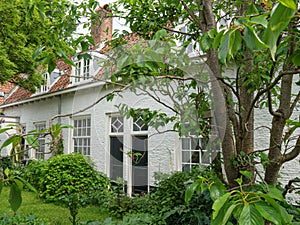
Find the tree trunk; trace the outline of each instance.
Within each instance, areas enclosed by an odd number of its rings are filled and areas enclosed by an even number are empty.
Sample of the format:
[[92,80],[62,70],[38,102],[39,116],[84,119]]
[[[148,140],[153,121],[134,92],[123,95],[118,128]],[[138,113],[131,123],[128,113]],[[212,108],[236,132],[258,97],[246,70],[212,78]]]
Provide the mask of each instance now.
[[[220,129],[226,129],[222,132],[224,132],[224,137],[222,143],[222,151],[224,162],[224,166],[227,180],[230,187],[233,187],[237,185],[234,179],[238,178],[238,172],[237,168],[233,166],[232,161],[236,154],[234,142],[235,141],[232,130],[230,118],[226,118],[225,127]],[[208,50],[206,57],[206,62],[213,74],[215,78],[219,79],[219,84],[222,90],[222,97],[227,101],[228,94],[225,94],[230,92],[229,88],[221,82],[222,77],[220,63],[219,65],[218,52],[215,50]],[[212,0],[206,0],[202,1],[203,9],[200,14],[201,22],[201,29],[203,33],[216,28],[216,23],[214,14],[212,10]],[[221,100],[216,98],[215,100],[215,104]],[[227,108],[233,106],[227,105]]]

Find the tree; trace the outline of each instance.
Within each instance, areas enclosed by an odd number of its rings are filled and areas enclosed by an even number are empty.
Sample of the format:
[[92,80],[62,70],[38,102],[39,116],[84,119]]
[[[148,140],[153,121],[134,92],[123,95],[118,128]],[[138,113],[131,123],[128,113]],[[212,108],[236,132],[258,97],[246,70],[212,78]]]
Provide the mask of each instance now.
[[76,29],[82,18],[88,16],[92,19],[95,18],[96,1],[83,2],[79,4],[72,3],[66,0],[56,0],[52,1],[38,0],[33,1],[25,0],[3,0],[0,4],[1,21],[0,22],[1,29],[0,36],[0,83],[3,84],[7,81],[14,83],[27,89],[33,91],[43,83],[42,70],[37,68],[47,68],[49,72],[55,69],[56,63],[59,59],[63,59],[66,63],[72,64],[68,57],[81,47],[83,51],[88,49],[89,45],[94,43],[93,39],[88,35],[76,33]]
[[[159,1],[153,0],[149,1],[135,0],[119,0],[114,7],[114,14],[125,19],[129,25],[131,30],[146,39],[151,39],[160,29],[165,29],[178,40],[186,40],[185,45],[192,44],[199,44],[206,58],[206,63],[218,80],[226,101],[227,119],[224,138],[222,144],[222,149],[226,174],[229,186],[236,186],[236,180],[240,175],[241,170],[255,171],[254,157],[260,155],[261,159],[265,158],[265,181],[270,184],[276,183],[280,168],[285,162],[295,159],[300,153],[300,136],[295,136],[295,131],[299,126],[299,122],[291,120],[292,113],[299,101],[300,97],[299,89],[295,91],[292,87],[300,84],[298,80],[295,84],[296,76],[299,72],[299,58],[300,54],[299,45],[299,7],[297,1],[290,0],[268,1],[222,1],[200,0],[196,1],[170,0]],[[268,153],[254,149],[254,109],[257,105],[268,109],[268,113],[273,119],[269,128],[270,134]],[[224,73],[229,64],[235,66],[235,73],[230,77]],[[286,143],[292,143],[292,139],[296,140],[294,146],[285,149]],[[181,24],[188,28],[188,32],[177,29]]]

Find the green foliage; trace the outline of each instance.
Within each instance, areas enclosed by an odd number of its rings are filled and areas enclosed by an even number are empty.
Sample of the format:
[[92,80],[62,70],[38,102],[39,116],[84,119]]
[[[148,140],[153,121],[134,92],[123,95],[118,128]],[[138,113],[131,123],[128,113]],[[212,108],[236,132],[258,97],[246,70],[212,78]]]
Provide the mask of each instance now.
[[[191,199],[190,194],[196,191],[200,191],[209,190],[214,202],[212,206],[213,211],[211,225],[228,224],[229,222],[241,224],[263,224],[267,221],[277,224],[292,224],[293,216],[289,214],[283,206],[286,204],[281,192],[276,187],[270,186],[266,188],[263,184],[247,188],[243,188],[242,178],[237,179],[237,182],[240,188],[229,191],[225,191],[225,187],[218,181],[212,181],[203,177],[201,177],[192,185],[190,185],[186,192],[186,200]],[[250,174],[243,173],[247,176]]]
[[[13,165],[12,166],[12,162],[9,156],[1,156],[0,159],[0,173],[1,171],[3,175],[3,173],[6,169],[7,168],[12,169]],[[7,178],[5,177],[6,175],[4,174],[4,178]]]
[[[105,205],[112,216],[122,218],[125,224],[129,223],[127,218],[133,218],[129,222],[136,223],[133,221],[139,221],[143,224],[210,224],[212,200],[208,191],[204,193],[194,194],[192,199],[187,205],[184,200],[184,196],[187,183],[196,178],[200,174],[207,174],[207,176],[212,176],[212,173],[208,171],[201,171],[200,169],[196,169],[191,172],[178,172],[168,175],[160,175],[161,179],[158,183],[157,190],[148,194],[137,196],[131,198],[125,195],[125,193],[117,191],[114,197],[111,197],[107,200]],[[145,219],[139,217],[144,214]],[[124,215],[128,215],[125,218]]]
[[82,201],[81,205],[88,203],[88,196],[95,191],[100,191],[104,194],[108,192],[109,181],[106,176],[96,171],[86,158],[80,154],[76,153],[65,155],[58,155],[53,157],[47,161],[40,164],[35,162],[29,165],[25,173],[27,178],[32,174],[36,177],[38,176],[39,180],[35,178],[32,180],[37,187],[41,197],[48,201],[56,202],[61,201],[67,203],[69,202],[69,195],[76,194],[80,194]]
[[38,190],[41,190],[42,186],[41,182],[41,178],[45,173],[45,172],[47,169],[47,161],[39,160],[30,160],[24,171],[23,178],[26,180]]
[[36,192],[35,188],[31,185],[25,180],[16,173],[13,172],[13,169],[6,167],[5,169],[0,170],[0,194],[1,194],[3,186],[6,185],[10,186],[10,191],[8,200],[11,208],[15,214],[21,205],[22,201],[22,192],[24,185],[32,191]]
[[18,224],[35,225],[44,225],[49,224],[44,221],[40,219],[33,215],[16,215],[12,217],[9,216],[5,214],[4,215],[0,217],[0,225],[5,225],[12,224],[10,225]]
[[65,0],[55,0],[51,1],[39,0],[34,1],[24,0],[4,0],[0,2],[0,14],[2,15],[0,23],[1,28],[0,41],[0,83],[2,84],[7,81],[17,84],[33,92],[44,82],[40,68],[41,65],[47,68],[49,72],[53,71],[56,65],[57,60],[63,59],[70,64],[72,62],[67,58],[76,51],[81,46],[87,46],[94,43],[93,39],[87,35],[74,35],[78,22],[82,16],[88,16],[88,18],[95,18],[95,10],[97,7],[97,2],[92,0],[76,3]]

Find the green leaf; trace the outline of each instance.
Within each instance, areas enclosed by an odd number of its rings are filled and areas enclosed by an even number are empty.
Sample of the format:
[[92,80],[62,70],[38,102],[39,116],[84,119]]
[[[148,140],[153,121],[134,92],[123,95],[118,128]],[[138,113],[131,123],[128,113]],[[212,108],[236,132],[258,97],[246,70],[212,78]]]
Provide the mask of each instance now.
[[30,190],[36,193],[39,193],[37,191],[29,182],[18,176],[13,177],[15,178],[13,179],[18,180],[21,182]]
[[285,200],[280,190],[279,191],[276,187],[269,185],[269,192],[267,194],[274,199],[284,202],[282,201],[286,201]]
[[267,28],[268,24],[267,18],[269,14],[270,13],[267,13],[265,14],[253,17],[250,19],[251,23],[258,24],[262,25],[263,27]]
[[256,4],[251,3],[248,7],[245,13],[247,15],[249,15],[258,14],[259,12],[255,5]]
[[210,195],[210,196],[213,201],[217,200],[220,196],[224,194],[225,188],[223,184],[221,183],[214,183],[209,187]]
[[275,61],[275,57],[277,49],[277,41],[280,34],[288,25],[291,19],[295,12],[296,11],[289,8],[288,8],[281,4],[278,4],[273,8],[268,26],[263,36],[264,41],[268,46],[269,47],[272,59]]
[[6,169],[4,170],[4,174],[7,178],[8,176],[9,178],[11,171],[7,166]]
[[256,204],[255,202],[255,207],[258,211],[266,220],[270,221],[276,225],[277,225],[281,224],[281,220],[280,216],[274,207],[273,207],[269,205],[265,202],[257,202]]
[[35,60],[39,55],[45,48],[45,46],[41,46],[35,50],[33,54],[32,58]]
[[9,138],[4,141],[0,149],[1,150],[5,147],[6,147],[11,144],[14,143],[20,142],[21,141],[21,137],[19,136],[13,136]]
[[233,58],[236,53],[240,50],[242,41],[242,36],[240,32],[240,30],[236,29],[232,34],[230,40],[230,54],[232,58]]
[[8,127],[0,129],[0,134],[1,134],[7,131],[8,130],[14,129],[11,127]]
[[36,137],[34,136],[28,136],[24,139],[26,139],[27,143],[31,146],[36,149],[38,148],[38,142]]
[[224,216],[222,221],[222,225],[226,225],[228,220],[231,216],[234,210],[238,205],[236,204],[234,204],[230,206],[226,212]]
[[247,178],[251,178],[253,174],[251,172],[247,171],[241,171],[239,172]]
[[194,193],[198,187],[199,187],[200,183],[196,181],[197,182],[195,182],[188,186],[188,187],[185,192],[185,202],[188,203],[191,199]]
[[247,224],[256,225],[260,225],[264,224],[264,220],[260,213],[258,211],[254,206],[253,204],[245,204],[243,208],[239,217],[239,224]]
[[300,66],[300,50],[296,50],[294,54],[292,56],[292,62],[293,62],[295,66]]
[[219,198],[214,202],[212,207],[213,211],[213,217],[211,218],[215,219],[217,216],[220,210],[227,201],[230,196],[231,196],[231,192],[227,192],[229,193],[226,193]]
[[202,51],[206,52],[211,46],[211,40],[208,33],[207,32],[203,34],[200,38],[200,46]]
[[21,190],[16,182],[13,182],[11,185],[9,197],[9,201],[11,209],[15,212],[18,210],[22,202]]
[[213,46],[211,46],[215,49],[219,47],[222,39],[224,35],[225,30],[223,30],[219,32],[214,39]]
[[249,49],[254,50],[260,50],[264,49],[268,47],[258,36],[253,28],[254,27],[248,26],[250,25],[245,25],[245,27],[243,39],[244,39],[246,44]]
[[295,10],[297,10],[297,7],[294,0],[278,0],[280,3],[288,8]]
[[154,39],[158,40],[162,40],[167,34],[167,31],[164,29],[160,29],[162,30],[157,31],[154,36]]
[[286,209],[281,206],[270,196],[259,191],[258,190],[257,194],[265,199],[272,207],[276,209],[277,213],[278,214],[280,215],[282,224],[290,224],[293,218],[293,216],[288,214],[286,210]]
[[74,129],[74,126],[70,125],[61,125],[60,128],[64,129],[65,128],[69,128]]
[[229,32],[226,32],[221,40],[220,46],[219,47],[219,51],[218,55],[220,60],[223,64],[226,64],[227,56],[229,48],[230,42],[230,36]]

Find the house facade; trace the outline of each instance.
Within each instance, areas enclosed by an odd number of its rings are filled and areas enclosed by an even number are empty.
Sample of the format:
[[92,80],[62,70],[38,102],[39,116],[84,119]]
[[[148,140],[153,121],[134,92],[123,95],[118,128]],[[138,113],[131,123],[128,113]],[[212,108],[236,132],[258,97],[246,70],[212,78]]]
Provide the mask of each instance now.
[[[177,132],[173,132],[173,123],[169,124],[160,130],[150,126],[146,126],[142,118],[128,118],[120,112],[120,104],[126,105],[130,108],[144,108],[166,112],[171,115],[170,109],[163,104],[159,104],[151,95],[135,92],[128,89],[117,93],[113,99],[108,101],[106,97],[115,90],[111,84],[107,89],[107,84],[103,78],[103,69],[98,63],[107,57],[102,50],[108,47],[101,44],[104,40],[111,40],[112,21],[106,19],[99,29],[92,29],[95,39],[99,45],[90,49],[91,59],[74,60],[76,67],[72,67],[61,62],[57,62],[57,67],[51,74],[45,73],[44,77],[46,82],[34,95],[19,87],[1,87],[0,93],[3,92],[0,108],[3,114],[0,118],[2,128],[11,123],[19,124],[21,128],[18,132],[26,133],[32,130],[42,130],[49,127],[50,122],[66,125],[70,125],[74,128],[63,129],[63,134],[64,153],[78,152],[91,158],[97,169],[113,179],[121,178],[127,183],[128,193],[139,192],[147,192],[154,183],[154,176],[156,172],[169,173],[175,171],[189,170],[192,166],[201,163],[206,165],[212,162],[216,154],[220,149],[220,145],[216,144],[209,151],[206,143],[199,138],[192,135],[181,137]],[[270,126],[271,122],[260,109],[255,109],[256,127],[262,127],[255,132],[255,149],[261,149],[265,147],[267,135],[263,127]],[[23,158],[38,159],[48,159],[52,154],[44,154],[49,152],[48,137],[39,137],[37,149],[31,148],[25,140],[21,147],[30,149],[23,154]],[[282,183],[286,184],[289,179],[299,176],[299,159],[286,164],[282,171]],[[2,149],[1,155],[10,154],[11,147]],[[14,133],[9,133],[0,137],[2,141]],[[136,41],[135,36],[129,36],[130,41]],[[299,115],[299,111],[295,111],[295,116]]]

